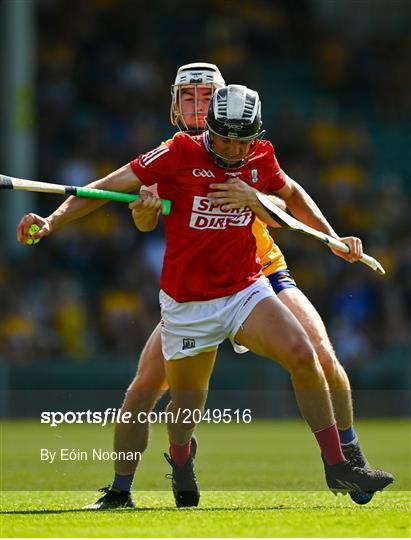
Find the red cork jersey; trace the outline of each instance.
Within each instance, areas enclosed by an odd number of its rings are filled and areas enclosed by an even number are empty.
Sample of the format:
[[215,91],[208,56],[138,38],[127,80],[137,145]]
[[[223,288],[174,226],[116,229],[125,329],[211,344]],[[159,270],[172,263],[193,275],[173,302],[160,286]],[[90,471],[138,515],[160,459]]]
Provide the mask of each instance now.
[[141,182],[148,186],[158,183],[159,197],[172,200],[172,209],[169,216],[164,217],[166,240],[166,248],[160,285],[163,290],[177,302],[202,301],[231,295],[247,287],[261,275],[261,266],[256,253],[256,240],[252,233],[254,215],[248,207],[226,211],[207,197],[211,183],[224,182],[231,177],[237,177],[260,191],[271,193],[283,187],[286,181],[274,154],[274,150],[270,142],[257,140],[253,149],[254,153],[244,166],[236,170],[226,170],[216,165],[207,149],[208,145],[207,135],[191,136],[179,132],[170,141],[147,153],[138,156],[130,165]]

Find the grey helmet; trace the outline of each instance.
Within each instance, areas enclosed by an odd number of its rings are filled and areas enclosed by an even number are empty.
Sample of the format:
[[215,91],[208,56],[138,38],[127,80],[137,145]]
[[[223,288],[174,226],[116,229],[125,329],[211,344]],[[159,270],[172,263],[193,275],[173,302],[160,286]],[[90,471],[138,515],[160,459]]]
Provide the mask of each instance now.
[[[196,127],[192,128],[187,125],[186,121],[181,113],[181,89],[192,86],[195,90],[199,87],[211,88],[212,92],[219,88],[225,86],[225,82],[217,66],[213,64],[201,62],[197,62],[184,65],[178,69],[174,83],[171,87],[171,93],[172,97],[170,113],[170,118],[172,125],[177,126],[180,130],[188,132],[192,134],[201,133],[204,129],[199,125],[197,111],[194,112],[195,117],[194,122]],[[196,102],[196,94],[195,96],[195,104]]]
[[[216,90],[211,101],[207,117],[206,123],[209,134],[213,134],[230,139],[246,141],[251,141],[263,135],[261,128],[262,124],[261,115],[261,102],[257,92],[241,85],[230,85]],[[215,153],[212,147],[212,135],[210,141],[210,150],[217,164],[226,168],[235,168],[243,165],[250,155],[239,163],[233,164],[227,163],[222,157]]]

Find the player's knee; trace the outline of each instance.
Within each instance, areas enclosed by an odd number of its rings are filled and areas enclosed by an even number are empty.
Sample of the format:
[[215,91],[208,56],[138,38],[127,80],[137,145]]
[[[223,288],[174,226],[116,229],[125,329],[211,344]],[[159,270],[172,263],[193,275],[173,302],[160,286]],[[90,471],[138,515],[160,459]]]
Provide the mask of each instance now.
[[339,368],[339,363],[332,346],[329,340],[324,339],[317,345],[315,349],[321,366],[326,376],[333,377],[337,372]]
[[308,373],[317,372],[320,367],[316,353],[308,340],[303,339],[293,344],[290,353],[290,360],[289,365],[291,373]]
[[134,379],[130,386],[131,387],[141,388],[145,388],[153,390],[159,390],[166,386],[166,378],[165,371],[162,365],[158,365],[153,362],[150,366],[144,365],[140,366]]
[[161,384],[153,385],[154,384],[149,384],[142,378],[136,377],[126,391],[124,403],[126,404],[128,410],[144,410],[148,411],[152,410],[157,402],[162,396],[166,389]]
[[157,376],[142,374],[138,374],[128,388],[127,391],[134,395],[145,392],[158,393],[163,393],[166,389],[167,385],[165,377],[161,376]]

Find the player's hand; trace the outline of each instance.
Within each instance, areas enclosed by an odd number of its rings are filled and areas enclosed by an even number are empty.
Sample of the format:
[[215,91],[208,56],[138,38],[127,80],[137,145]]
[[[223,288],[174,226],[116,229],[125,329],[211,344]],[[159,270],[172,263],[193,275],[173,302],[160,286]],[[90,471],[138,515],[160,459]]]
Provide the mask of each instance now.
[[143,232],[149,231],[154,229],[157,223],[161,207],[161,199],[154,195],[151,191],[145,190],[140,190],[140,199],[139,199],[129,204],[129,207],[132,212],[132,216],[135,224],[138,229]]
[[252,209],[255,204],[259,204],[255,194],[256,190],[243,181],[237,178],[229,178],[225,183],[213,183],[209,186],[212,191],[206,195],[215,202],[224,205],[224,209],[228,210],[248,207]]
[[330,247],[331,251],[336,255],[351,263],[356,262],[362,258],[363,254],[363,249],[362,242],[359,238],[350,236],[351,237],[343,237],[338,239],[349,247],[350,251],[349,253],[344,253],[335,249]]
[[141,198],[129,204],[129,207],[132,211],[133,215],[152,214],[157,213],[161,208],[161,199],[154,195],[151,191],[145,190],[141,190],[139,194]]
[[[52,230],[50,222],[45,218],[33,213],[29,213],[24,216],[20,221],[17,227],[17,240],[22,244],[27,244],[28,240],[33,239],[39,239],[50,234]],[[29,231],[30,225],[36,224],[41,229],[34,234],[30,234]]]

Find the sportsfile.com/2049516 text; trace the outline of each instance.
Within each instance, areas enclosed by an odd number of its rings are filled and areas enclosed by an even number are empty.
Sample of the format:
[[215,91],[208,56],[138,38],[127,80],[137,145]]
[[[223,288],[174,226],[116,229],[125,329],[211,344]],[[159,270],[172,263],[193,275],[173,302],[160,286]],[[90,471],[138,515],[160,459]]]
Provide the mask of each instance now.
[[205,422],[208,423],[250,423],[252,420],[252,413],[250,409],[233,409],[229,408],[219,409],[207,409],[204,411],[197,409],[179,408],[175,411],[153,411],[149,412],[141,411],[134,415],[130,412],[123,412],[119,409],[113,408],[108,408],[103,411],[94,411],[90,410],[84,411],[43,411],[40,418],[41,424],[47,424],[51,427],[56,427],[62,424],[98,424],[103,427],[109,424],[120,423],[132,424],[143,423],[180,423],[184,424]]

